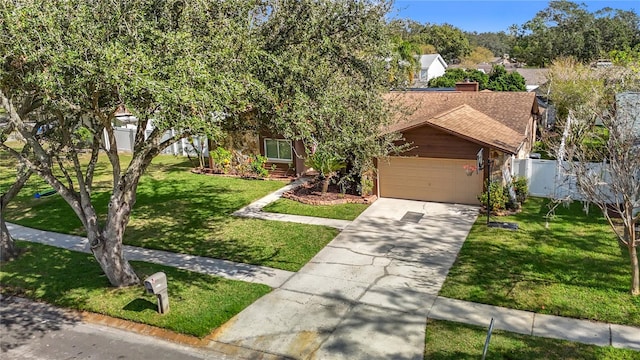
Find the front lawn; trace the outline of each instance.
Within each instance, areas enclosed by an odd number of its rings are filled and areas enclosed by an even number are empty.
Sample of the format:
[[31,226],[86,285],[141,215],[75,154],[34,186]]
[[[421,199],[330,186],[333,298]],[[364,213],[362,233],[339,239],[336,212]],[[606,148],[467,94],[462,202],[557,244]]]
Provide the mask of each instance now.
[[353,220],[359,216],[369,205],[367,204],[357,204],[353,203],[330,205],[314,205],[304,204],[293,200],[282,198],[264,207],[263,211],[267,212],[298,215],[345,220]]
[[557,209],[555,218],[545,227],[548,199],[531,198],[525,204],[521,213],[499,220],[519,223],[520,230],[512,231],[486,227],[484,218],[480,217],[472,229],[448,275],[440,295],[447,297],[529,311],[622,324],[640,326],[640,297],[632,297],[629,292],[631,278],[629,257],[625,249],[619,247],[611,229],[598,210],[593,208],[585,215],[582,203],[574,203],[568,208],[561,206]]
[[[124,239],[125,244],[267,266],[296,272],[331,240],[337,235],[338,231],[330,228],[310,225],[237,218],[230,215],[236,210],[283,186],[283,182],[200,175],[189,172],[192,166],[185,158],[162,154],[156,158],[140,181],[137,194],[137,200]],[[25,226],[64,233],[83,235],[84,231],[79,220],[63,199],[58,194],[36,199],[33,194],[50,189],[43,181],[34,175],[16,198],[10,203],[6,212],[6,220]],[[111,182],[111,168],[105,156],[98,163],[92,200],[99,214],[106,214]],[[8,154],[0,153],[0,189],[5,190],[15,179],[15,162]],[[130,156],[120,155],[124,166],[129,160]]]
[[[486,359],[514,359],[527,360],[550,359],[567,360],[608,359],[631,360],[640,358],[640,353],[632,350],[596,346],[561,340],[544,338],[518,334],[497,330],[493,330],[487,354]],[[465,359],[476,360],[481,358],[487,333],[487,328],[445,321],[438,321],[429,319],[426,331],[425,360],[461,360]]]
[[34,243],[26,243],[18,241],[18,245],[28,250],[17,259],[3,264],[0,270],[1,291],[5,294],[13,294],[47,302],[58,306],[97,313],[163,328],[189,335],[204,337],[223,324],[256,300],[270,291],[269,286],[225,279],[144,262],[132,261],[132,265],[142,280],[153,273],[160,271],[167,273],[170,309],[167,314],[162,315],[157,312],[157,301],[155,295],[147,295],[143,286],[131,287],[119,289],[112,288],[92,255],[85,254]]

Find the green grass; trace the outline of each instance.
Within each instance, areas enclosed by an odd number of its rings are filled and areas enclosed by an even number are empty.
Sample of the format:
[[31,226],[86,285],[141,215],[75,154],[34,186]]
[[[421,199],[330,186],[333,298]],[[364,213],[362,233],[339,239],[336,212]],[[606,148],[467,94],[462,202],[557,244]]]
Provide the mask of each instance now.
[[[193,165],[183,158],[162,154],[156,158],[140,181],[136,203],[124,237],[125,244],[196,255],[218,258],[294,271],[298,270],[333,238],[337,235],[338,231],[330,228],[310,225],[238,218],[231,216],[234,211],[283,186],[283,182],[200,175],[194,174],[189,171]],[[7,220],[24,226],[64,233],[83,235],[84,231],[80,222],[66,202],[58,195],[37,199],[32,195],[50,188],[40,179],[34,175],[21,192],[9,205],[6,214]],[[111,183],[111,168],[105,156],[98,163],[92,200],[96,209],[103,220],[107,210]],[[0,191],[8,188],[15,179],[15,161],[6,154],[0,153]],[[125,165],[131,158],[122,154],[122,161]]]
[[448,275],[440,295],[447,297],[529,311],[622,324],[640,326],[640,297],[632,297],[629,292],[631,276],[629,255],[624,248],[619,247],[612,230],[597,209],[591,209],[588,215],[584,213],[582,203],[574,203],[569,208],[559,207],[556,212],[556,217],[545,227],[548,199],[530,198],[525,204],[521,213],[499,219],[518,223],[520,228],[517,232],[486,227],[484,218],[480,217],[472,229]]
[[[610,347],[601,347],[560,340],[537,337],[512,333],[498,330],[493,330],[491,339],[486,359],[518,359],[523,360],[554,359],[563,360],[612,359],[625,360],[640,359],[640,352]],[[425,360],[458,360],[468,359],[476,360],[481,358],[488,329],[475,326],[444,321],[429,320],[426,330]]]
[[367,204],[356,204],[350,203],[346,204],[326,205],[310,205],[287,199],[282,198],[272,203],[263,208],[263,211],[277,213],[299,215],[342,220],[353,220],[359,216],[369,205]]
[[19,295],[46,302],[62,307],[92,312],[151,325],[194,336],[204,337],[259,298],[271,290],[268,286],[224,279],[216,277],[143,262],[131,261],[132,265],[141,279],[159,271],[165,272],[168,278],[170,311],[163,315],[157,313],[156,296],[146,294],[143,286],[139,286],[119,289],[109,287],[109,283],[92,255],[75,252],[39,244],[18,242],[26,251],[17,259],[3,264],[0,270],[0,281],[2,293]]

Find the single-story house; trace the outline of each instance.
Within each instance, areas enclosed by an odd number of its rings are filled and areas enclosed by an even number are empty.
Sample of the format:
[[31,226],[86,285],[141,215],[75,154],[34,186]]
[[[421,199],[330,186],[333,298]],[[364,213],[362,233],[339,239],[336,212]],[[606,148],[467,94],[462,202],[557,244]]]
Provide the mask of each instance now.
[[398,120],[385,131],[390,132],[400,132],[412,148],[398,156],[377,159],[377,177],[374,190],[379,197],[384,197],[467,204],[478,204],[477,196],[482,192],[487,169],[479,173],[466,170],[475,168],[478,154],[481,148],[485,165],[490,158],[492,163],[492,176],[501,176],[501,172],[510,166],[510,159],[528,157],[534,143],[536,131],[536,122],[540,114],[535,93],[478,91],[478,83],[460,83],[453,92],[416,91],[390,94],[389,99],[403,107],[413,109],[410,114]]
[[[409,114],[397,119],[385,132],[398,132],[402,134],[404,143],[410,144],[410,149],[396,156],[376,159],[377,168],[374,191],[379,197],[383,197],[470,204],[478,204],[477,196],[482,192],[487,172],[466,171],[476,165],[477,155],[482,148],[484,164],[491,158],[493,179],[500,178],[503,171],[507,172],[511,159],[528,157],[535,139],[537,121],[541,112],[536,101],[536,93],[478,91],[478,83],[458,83],[455,91],[423,91],[391,92],[386,99],[408,110]],[[276,168],[278,173],[290,175],[303,175],[307,170],[305,163],[305,148],[303,142],[286,139],[279,135],[263,131],[252,142],[257,142],[259,153],[268,159],[267,168]]]

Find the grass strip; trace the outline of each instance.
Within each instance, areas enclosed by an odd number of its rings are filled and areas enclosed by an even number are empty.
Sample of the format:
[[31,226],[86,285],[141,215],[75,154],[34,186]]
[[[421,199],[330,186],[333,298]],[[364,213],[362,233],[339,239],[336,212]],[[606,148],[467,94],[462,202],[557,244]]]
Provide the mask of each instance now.
[[130,262],[141,279],[160,271],[167,273],[170,311],[163,315],[157,313],[157,304],[155,296],[146,294],[144,286],[121,288],[112,288],[92,255],[70,251],[45,245],[17,241],[18,245],[26,250],[19,258],[3,264],[0,270],[1,291],[6,294],[18,295],[45,302],[62,307],[92,312],[154,326],[193,336],[204,337],[262,296],[270,292],[270,288],[265,285],[230,280],[154,264],[136,261]]
[[[561,340],[545,338],[519,334],[498,330],[493,330],[486,358],[488,360],[508,360],[512,359],[527,360],[547,359],[570,360],[604,359],[617,360],[635,360],[640,359],[640,352],[631,350],[614,348],[610,346],[602,347]],[[487,333],[487,328],[445,321],[429,319],[427,325],[425,351],[424,358],[428,360],[476,360],[481,358]]]
[[331,205],[313,205],[305,204],[292,200],[282,198],[264,207],[263,211],[268,212],[316,217],[343,220],[353,220],[359,216],[369,205],[367,204],[356,204],[352,203]]

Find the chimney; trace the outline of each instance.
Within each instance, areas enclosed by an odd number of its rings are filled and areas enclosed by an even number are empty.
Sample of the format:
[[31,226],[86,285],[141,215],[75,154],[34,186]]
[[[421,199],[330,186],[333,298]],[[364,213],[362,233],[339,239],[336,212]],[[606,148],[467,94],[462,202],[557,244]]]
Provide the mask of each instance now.
[[467,81],[463,82],[459,82],[455,84],[455,90],[457,91],[478,92],[479,90],[479,83],[477,82],[472,82]]

